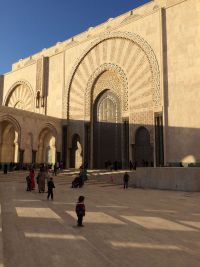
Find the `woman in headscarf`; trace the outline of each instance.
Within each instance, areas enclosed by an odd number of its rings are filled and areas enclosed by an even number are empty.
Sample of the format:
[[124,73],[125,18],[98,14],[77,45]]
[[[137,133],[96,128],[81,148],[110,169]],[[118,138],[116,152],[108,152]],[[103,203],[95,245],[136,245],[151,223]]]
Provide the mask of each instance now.
[[34,169],[31,169],[29,174],[31,182],[31,190],[35,190],[35,174]]

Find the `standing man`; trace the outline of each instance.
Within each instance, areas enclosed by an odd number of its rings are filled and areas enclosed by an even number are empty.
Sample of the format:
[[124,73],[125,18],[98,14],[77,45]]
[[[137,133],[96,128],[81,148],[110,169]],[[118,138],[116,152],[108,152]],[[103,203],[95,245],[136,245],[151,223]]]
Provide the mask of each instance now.
[[84,201],[85,197],[83,196],[79,196],[78,201],[76,205],[76,209],[75,210],[78,218],[77,222],[77,226],[81,227],[85,226],[81,223],[83,222],[83,218],[85,215],[85,206]]
[[127,172],[125,172],[123,179],[124,185],[124,189],[128,189],[129,176]]
[[4,174],[7,174],[8,170],[8,165],[6,164],[4,164]]

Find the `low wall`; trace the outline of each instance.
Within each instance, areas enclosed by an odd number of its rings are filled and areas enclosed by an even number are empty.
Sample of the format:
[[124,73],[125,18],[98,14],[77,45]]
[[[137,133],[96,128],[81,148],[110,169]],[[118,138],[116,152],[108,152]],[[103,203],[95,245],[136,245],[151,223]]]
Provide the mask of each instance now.
[[[134,187],[143,188],[159,189],[166,190],[186,191],[191,192],[200,192],[200,168],[172,168],[174,167],[166,168],[168,167],[156,168],[147,167],[145,168],[139,168],[135,171],[128,171],[130,178],[129,185]],[[123,184],[123,179],[124,171],[118,172],[110,172],[98,174],[96,177],[98,180],[115,183],[116,184]],[[94,177],[96,176],[91,175]]]

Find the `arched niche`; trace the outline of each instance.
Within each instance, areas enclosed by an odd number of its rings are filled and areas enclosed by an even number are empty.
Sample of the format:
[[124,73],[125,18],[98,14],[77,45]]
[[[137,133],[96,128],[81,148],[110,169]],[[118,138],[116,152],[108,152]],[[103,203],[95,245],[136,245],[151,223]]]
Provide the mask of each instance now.
[[38,144],[37,159],[37,163],[55,164],[56,160],[56,135],[54,131],[48,127],[42,129],[39,135],[38,140]]
[[74,134],[72,137],[71,143],[70,156],[70,168],[72,168],[79,169],[82,165],[83,164],[82,147],[80,137],[78,134]]
[[121,117],[121,103],[119,98],[116,93],[108,89],[100,93],[96,98],[93,107],[93,168],[104,168],[106,160],[113,163],[117,161],[119,164],[121,161]]
[[136,130],[135,139],[135,143],[133,153],[134,153],[133,157],[135,161],[136,163],[137,161],[137,166],[144,166],[142,167],[149,166],[153,166],[153,148],[150,141],[151,140],[150,133],[146,127],[141,126]]

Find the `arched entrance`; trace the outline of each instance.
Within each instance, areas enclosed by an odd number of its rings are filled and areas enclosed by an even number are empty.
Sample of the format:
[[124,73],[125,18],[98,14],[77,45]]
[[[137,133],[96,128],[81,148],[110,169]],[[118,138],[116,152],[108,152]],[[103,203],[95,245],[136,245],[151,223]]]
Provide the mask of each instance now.
[[5,120],[0,123],[1,129],[1,143],[0,158],[0,162],[4,162],[8,163],[12,162],[16,163],[18,162],[19,152],[19,134],[15,128],[15,126],[9,121]]
[[105,90],[97,97],[94,104],[93,113],[93,168],[104,168],[106,160],[112,162],[110,163],[118,162],[119,166],[121,163],[121,112],[120,101],[116,94],[109,90]]
[[80,140],[80,136],[78,134],[74,134],[72,138],[72,144],[70,154],[70,168],[74,168],[79,169],[81,166],[83,162],[82,155],[82,148]]
[[145,127],[141,127],[137,129],[135,137],[134,155],[134,159],[137,163],[138,166],[151,166],[153,162],[153,149],[150,143],[150,134],[148,130]]
[[[139,35],[126,32],[111,32],[104,34],[87,48],[75,63],[70,74],[64,95],[64,102],[63,117],[71,121],[85,121],[84,140],[85,160],[90,163],[90,167],[104,167],[103,161],[109,160],[110,155],[106,152],[106,156],[102,151],[101,155],[96,155],[102,148],[102,142],[100,135],[102,131],[97,129],[102,129],[106,122],[95,121],[93,117],[95,117],[94,107],[99,94],[108,89],[115,93],[120,100],[121,110],[121,119],[120,123],[123,122],[122,137],[123,141],[116,146],[122,150],[121,157],[124,167],[128,167],[130,152],[130,138],[129,133],[135,129],[135,125],[154,125],[154,106],[157,111],[162,110],[162,102],[160,86],[160,74],[158,62],[154,52],[149,44]],[[89,152],[85,148],[90,147]],[[97,127],[98,123],[102,126]],[[113,161],[117,160],[114,156]],[[136,158],[133,156],[131,160]]]
[[49,128],[46,128],[42,130],[39,136],[39,142],[38,149],[37,162],[40,163],[55,164],[56,158],[56,138],[55,136]]

